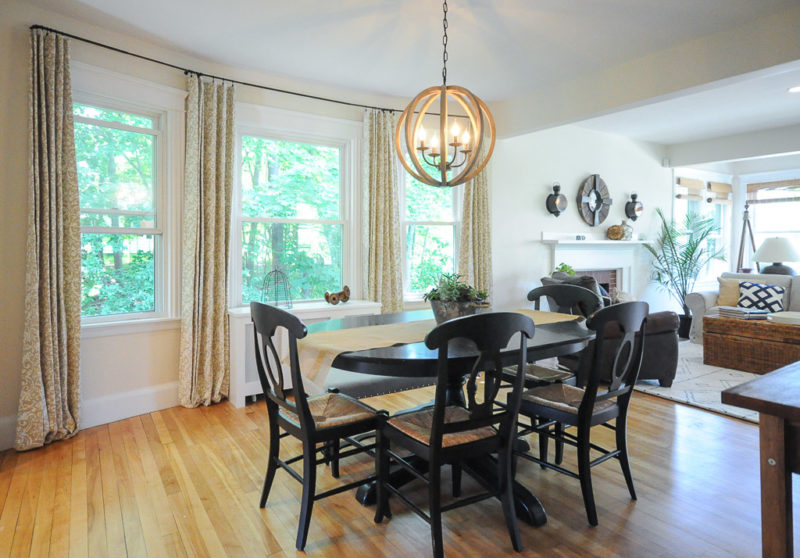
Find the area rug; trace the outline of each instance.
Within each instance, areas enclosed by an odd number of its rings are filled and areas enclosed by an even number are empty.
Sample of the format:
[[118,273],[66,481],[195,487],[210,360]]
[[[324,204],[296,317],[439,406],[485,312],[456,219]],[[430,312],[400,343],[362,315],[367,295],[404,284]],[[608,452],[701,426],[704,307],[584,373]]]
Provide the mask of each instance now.
[[757,412],[721,403],[721,392],[725,389],[740,384],[758,377],[760,375],[703,364],[703,346],[682,340],[679,345],[679,360],[676,376],[670,388],[661,387],[656,380],[642,380],[635,386],[636,390],[656,396],[705,409],[757,423],[759,416]]

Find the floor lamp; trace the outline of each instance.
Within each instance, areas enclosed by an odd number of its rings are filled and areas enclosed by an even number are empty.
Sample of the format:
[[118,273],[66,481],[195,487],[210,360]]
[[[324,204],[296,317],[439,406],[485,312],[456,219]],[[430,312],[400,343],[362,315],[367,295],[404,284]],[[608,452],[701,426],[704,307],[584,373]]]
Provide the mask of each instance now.
[[[746,239],[749,235],[749,238],[752,250],[755,254],[756,249],[754,237],[749,218],[749,204],[745,202],[745,207],[743,215],[743,222],[736,270],[740,273],[751,271],[751,268],[743,268],[743,263],[745,244]],[[760,271],[760,266],[758,262],[756,262],[756,267],[757,271]]]

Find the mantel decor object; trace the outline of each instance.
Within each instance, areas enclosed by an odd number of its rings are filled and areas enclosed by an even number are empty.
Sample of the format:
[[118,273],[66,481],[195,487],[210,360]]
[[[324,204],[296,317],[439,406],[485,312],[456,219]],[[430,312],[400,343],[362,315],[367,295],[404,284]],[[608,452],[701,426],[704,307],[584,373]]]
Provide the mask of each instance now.
[[634,222],[642,215],[643,211],[643,206],[642,202],[638,201],[638,195],[632,192],[630,200],[625,205],[625,215]]
[[345,303],[350,299],[350,290],[349,286],[345,285],[341,291],[335,293],[325,292],[324,297],[326,302],[330,304],[335,305],[340,302]]
[[593,174],[582,183],[577,196],[577,201],[580,213],[585,222],[591,226],[597,226],[607,218],[612,202],[607,185],[601,177],[597,174]]
[[[482,100],[463,87],[447,84],[448,37],[447,0],[443,4],[443,54],[442,85],[429,87],[418,94],[405,109],[399,119],[395,133],[395,147],[401,163],[414,178],[428,185],[443,187],[451,187],[464,183],[476,176],[485,166],[491,157],[495,143],[495,124],[489,109]],[[423,124],[427,119],[429,124],[438,120],[438,125],[428,144]]]
[[546,197],[546,207],[549,213],[550,213],[557,217],[566,210],[568,204],[565,196],[559,192],[561,188],[559,182],[554,182],[552,188],[553,192]]
[[610,240],[614,240],[616,241],[623,240],[624,236],[624,231],[622,225],[611,225],[607,230],[607,238]]

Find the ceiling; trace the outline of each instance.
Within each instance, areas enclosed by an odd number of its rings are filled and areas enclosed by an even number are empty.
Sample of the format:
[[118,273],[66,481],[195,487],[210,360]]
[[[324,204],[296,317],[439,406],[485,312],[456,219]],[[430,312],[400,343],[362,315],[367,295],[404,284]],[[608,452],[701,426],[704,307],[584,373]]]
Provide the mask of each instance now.
[[[272,76],[396,98],[408,98],[441,80],[441,4],[430,0],[281,0],[136,0],[28,0],[34,4],[104,28],[135,36],[180,53],[247,70],[258,70]],[[606,69],[703,37],[734,28],[796,6],[796,0],[547,0],[451,0],[449,4],[448,83],[464,85],[489,103],[523,98],[528,92]],[[687,96],[657,100],[627,111],[595,118],[582,125],[653,142],[671,144],[800,121],[800,95],[785,95],[786,87],[800,84],[800,65],[795,64],[690,92]]]
[[684,91],[678,96],[662,100],[655,100],[638,107],[594,118],[581,122],[582,126],[635,139],[668,145],[691,142],[749,132],[755,130],[776,128],[800,124],[800,93],[789,93],[788,88],[800,85],[800,61],[791,63],[741,76],[720,83],[708,84],[691,92]]

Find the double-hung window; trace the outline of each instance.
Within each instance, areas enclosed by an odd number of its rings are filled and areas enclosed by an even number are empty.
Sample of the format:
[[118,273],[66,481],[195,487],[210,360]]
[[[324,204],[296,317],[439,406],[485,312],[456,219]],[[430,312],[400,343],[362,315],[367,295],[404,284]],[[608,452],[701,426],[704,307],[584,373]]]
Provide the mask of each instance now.
[[231,299],[234,306],[246,306],[250,301],[283,302],[289,297],[293,303],[324,300],[325,291],[336,292],[348,284],[355,299],[361,296],[361,196],[355,180],[360,174],[359,146],[362,140],[362,127],[360,122],[301,113],[246,103],[237,103],[237,169],[232,212],[231,263]]
[[75,142],[79,187],[81,238],[81,306],[84,319],[91,318],[95,321],[136,317],[156,317],[164,312],[165,296],[163,285],[164,249],[162,224],[163,188],[159,181],[159,165],[163,164],[161,141],[161,119],[158,115],[118,110],[88,104],[74,103]]
[[338,290],[343,283],[344,229],[341,166],[342,154],[340,146],[293,141],[244,134],[241,138],[241,230],[241,303],[245,304],[252,300],[269,299],[275,293],[264,293],[268,276],[274,269],[286,274],[290,298],[295,301],[321,299],[326,291]]
[[402,170],[403,232],[405,248],[404,282],[405,298],[409,300],[420,299],[423,293],[436,284],[440,273],[454,273],[456,269],[457,238],[458,188],[443,188],[426,185],[418,181],[406,172]]

